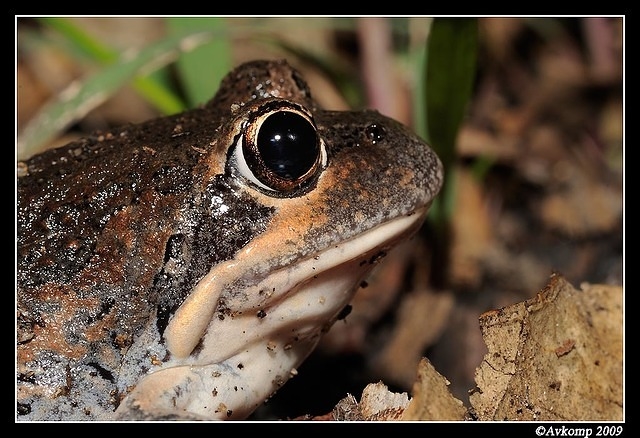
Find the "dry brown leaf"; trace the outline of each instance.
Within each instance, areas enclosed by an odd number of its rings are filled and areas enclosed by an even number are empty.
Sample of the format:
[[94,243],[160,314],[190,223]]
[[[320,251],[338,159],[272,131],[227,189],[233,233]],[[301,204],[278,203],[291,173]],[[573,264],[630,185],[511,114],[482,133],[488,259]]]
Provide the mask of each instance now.
[[363,392],[360,402],[360,411],[365,420],[379,420],[383,421],[398,420],[409,403],[409,398],[407,393],[395,393],[388,390],[387,386],[380,382],[368,385]]
[[459,157],[489,157],[497,162],[510,163],[517,159],[521,153],[518,147],[517,136],[505,135],[499,135],[479,127],[468,124],[460,127],[456,143],[456,151]]
[[454,299],[452,294],[447,292],[435,293],[424,290],[418,290],[406,295],[402,301],[397,313],[397,322],[389,340],[374,361],[374,367],[384,379],[407,388],[411,387],[415,379],[415,371],[424,350],[438,339],[446,325],[454,305]]
[[575,290],[561,275],[554,275],[545,288],[533,299],[484,314],[480,317],[481,328],[489,351],[482,364],[476,371],[477,391],[470,396],[470,402],[479,420],[528,420],[532,421],[567,420],[621,420],[623,416],[622,353],[622,287],[601,285],[582,285],[582,291]]
[[456,213],[452,218],[453,241],[451,249],[449,274],[452,284],[470,287],[479,285],[483,277],[483,271],[481,262],[487,250],[494,243],[493,223],[490,217],[486,197],[479,181],[472,175],[470,170],[459,167],[456,171]]
[[406,393],[391,393],[382,382],[367,386],[359,403],[351,394],[338,403],[333,411],[333,418],[342,421],[366,420],[443,421],[463,421],[474,417],[480,421],[620,421],[623,417],[623,399],[622,286],[582,284],[578,291],[559,274],[552,276],[548,284],[535,298],[483,314],[480,318],[481,329],[488,351],[481,366],[476,369],[476,388],[470,397],[471,410],[449,392],[449,381],[437,372],[426,358],[420,359],[417,378],[412,387],[412,398],[407,401]]
[[464,420],[467,410],[462,401],[455,398],[448,389],[449,381],[439,374],[427,359],[423,358],[420,362],[418,369],[418,376],[412,390],[413,396],[409,404],[404,411],[401,419],[409,421],[416,420],[439,421],[451,421]]
[[413,387],[413,398],[409,399],[407,393],[395,393],[388,390],[387,386],[380,382],[366,386],[359,402],[350,394],[339,402],[332,411],[333,417],[336,421],[453,421],[463,420],[468,410],[461,401],[453,397],[448,388],[449,382],[437,372],[426,358],[422,358],[418,367],[418,375]]
[[554,192],[548,195],[542,203],[539,210],[541,217],[550,228],[558,230],[570,236],[583,236],[609,232],[618,226],[623,209],[623,203],[622,192],[619,187],[606,184],[588,177],[584,173],[568,164],[563,167],[563,173],[568,173],[571,177],[567,178],[564,190]]
[[386,421],[399,420],[402,414],[409,403],[409,398],[407,393],[395,393],[388,390],[388,387],[381,382],[367,385],[363,391],[361,399],[359,403],[350,393],[337,404],[333,410],[333,416],[336,421]]

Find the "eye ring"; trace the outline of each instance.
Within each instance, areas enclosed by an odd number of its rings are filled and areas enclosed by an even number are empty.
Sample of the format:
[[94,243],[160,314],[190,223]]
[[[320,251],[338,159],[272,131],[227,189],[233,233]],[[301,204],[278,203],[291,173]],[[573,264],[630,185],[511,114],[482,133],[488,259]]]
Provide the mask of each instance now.
[[250,113],[244,124],[234,152],[238,170],[243,177],[262,191],[274,196],[295,196],[302,192],[308,191],[326,165],[327,157],[324,143],[319,135],[312,116],[303,106],[284,100],[279,99],[266,102]]

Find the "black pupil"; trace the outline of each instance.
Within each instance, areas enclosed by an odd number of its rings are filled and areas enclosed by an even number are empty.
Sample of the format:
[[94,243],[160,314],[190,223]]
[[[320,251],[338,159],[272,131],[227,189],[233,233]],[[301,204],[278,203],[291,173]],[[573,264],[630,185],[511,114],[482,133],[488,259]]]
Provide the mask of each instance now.
[[257,142],[258,149],[267,167],[281,178],[289,180],[296,180],[310,170],[316,161],[319,153],[315,129],[309,121],[296,113],[283,111],[271,115],[264,121],[259,130]]

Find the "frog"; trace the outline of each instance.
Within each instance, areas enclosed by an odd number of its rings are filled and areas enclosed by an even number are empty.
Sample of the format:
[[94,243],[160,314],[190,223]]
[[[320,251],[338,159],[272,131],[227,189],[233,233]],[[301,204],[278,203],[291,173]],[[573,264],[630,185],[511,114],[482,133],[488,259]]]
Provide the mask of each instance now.
[[16,341],[16,420],[21,421],[209,421],[246,419],[291,379],[335,321],[341,318],[364,279],[392,248],[418,232],[443,183],[443,165],[433,149],[407,126],[372,109],[327,111],[318,104],[302,74],[283,59],[246,61],[229,72],[210,101],[184,112],[98,132],[18,162],[17,182]]

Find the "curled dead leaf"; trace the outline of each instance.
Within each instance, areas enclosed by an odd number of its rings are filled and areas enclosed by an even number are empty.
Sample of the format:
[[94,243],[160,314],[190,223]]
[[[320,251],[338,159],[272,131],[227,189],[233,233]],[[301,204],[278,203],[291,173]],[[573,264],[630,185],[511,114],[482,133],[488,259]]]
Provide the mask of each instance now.
[[546,287],[533,299],[484,314],[480,317],[481,328],[489,351],[482,364],[476,371],[477,389],[469,398],[478,420],[518,420],[541,421],[560,420],[617,421],[623,418],[622,321],[622,286],[583,285],[581,291],[575,289],[560,275],[554,275]]

